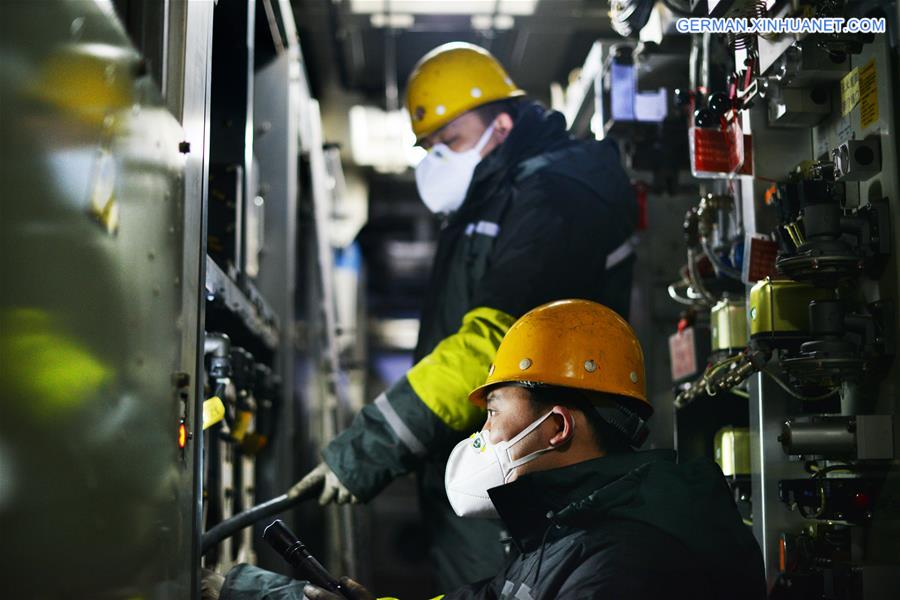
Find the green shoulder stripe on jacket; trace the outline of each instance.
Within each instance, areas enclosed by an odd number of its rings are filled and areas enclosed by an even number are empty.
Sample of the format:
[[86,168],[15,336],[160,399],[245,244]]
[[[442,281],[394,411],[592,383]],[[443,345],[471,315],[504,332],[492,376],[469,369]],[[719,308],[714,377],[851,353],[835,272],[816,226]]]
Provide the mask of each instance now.
[[422,359],[407,372],[407,378],[412,388],[426,406],[441,419],[444,424],[457,431],[466,431],[477,425],[483,417],[483,410],[467,401],[470,392],[483,383],[502,339],[517,318],[502,311],[486,307],[479,307],[466,313],[460,329],[440,342],[431,353]]

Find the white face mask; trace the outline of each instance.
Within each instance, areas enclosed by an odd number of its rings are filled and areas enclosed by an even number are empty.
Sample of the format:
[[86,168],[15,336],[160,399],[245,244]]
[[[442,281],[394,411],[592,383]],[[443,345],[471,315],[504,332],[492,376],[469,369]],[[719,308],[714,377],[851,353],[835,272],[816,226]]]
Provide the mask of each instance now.
[[489,432],[481,431],[460,442],[450,454],[445,473],[445,488],[451,505],[457,515],[463,517],[497,518],[498,514],[487,492],[490,489],[507,483],[514,470],[548,452],[554,450],[553,445],[513,460],[509,451],[554,413],[550,412],[532,423],[511,439],[492,445],[489,440]]
[[482,135],[477,144],[467,151],[455,152],[444,144],[436,144],[418,164],[415,171],[417,187],[425,205],[434,213],[450,213],[458,209],[464,200],[476,168],[482,158],[481,152],[487,144],[494,129],[492,124]]

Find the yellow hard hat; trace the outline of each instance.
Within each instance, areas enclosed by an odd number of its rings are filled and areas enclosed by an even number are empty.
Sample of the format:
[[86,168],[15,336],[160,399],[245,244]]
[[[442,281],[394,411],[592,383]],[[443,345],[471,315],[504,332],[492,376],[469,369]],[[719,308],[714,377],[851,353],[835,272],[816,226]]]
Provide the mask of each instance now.
[[416,137],[418,141],[438,130],[460,115],[477,107],[496,101],[525,95],[524,91],[516,86],[503,67],[487,50],[469,43],[454,42],[439,46],[424,56],[413,69],[407,83],[406,104]]
[[649,415],[653,410],[646,397],[644,362],[641,346],[634,332],[624,319],[606,306],[586,300],[562,300],[545,304],[530,311],[513,324],[501,342],[485,383],[470,393],[469,400],[483,408],[488,391],[499,384],[510,383],[549,385],[605,393],[633,400],[630,404],[644,414]]

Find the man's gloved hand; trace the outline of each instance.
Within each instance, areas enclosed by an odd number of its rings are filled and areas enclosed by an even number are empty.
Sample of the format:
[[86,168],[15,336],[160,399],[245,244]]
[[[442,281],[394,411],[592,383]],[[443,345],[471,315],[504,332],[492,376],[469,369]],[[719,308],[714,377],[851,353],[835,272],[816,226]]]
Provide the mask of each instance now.
[[[359,583],[347,577],[341,577],[340,582],[341,586],[353,600],[376,600],[376,597]],[[304,586],[304,595],[309,600],[346,600],[343,597],[311,584]]]
[[203,568],[202,570],[201,587],[201,596],[202,600],[218,600],[225,580],[224,576],[212,570]]
[[319,499],[319,504],[324,506],[333,501],[339,504],[352,503],[358,503],[358,500],[339,480],[326,463],[321,463],[305,476],[287,492],[289,497],[295,497],[302,494],[308,490],[317,486],[321,483],[323,487]]

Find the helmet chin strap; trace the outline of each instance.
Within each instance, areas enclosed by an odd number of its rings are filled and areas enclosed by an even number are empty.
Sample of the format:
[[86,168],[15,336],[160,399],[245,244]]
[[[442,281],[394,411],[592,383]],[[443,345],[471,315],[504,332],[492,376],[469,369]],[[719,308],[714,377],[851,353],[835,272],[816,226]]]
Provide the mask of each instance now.
[[[613,403],[595,404],[589,399],[585,398],[597,415],[607,423],[621,433],[629,442],[632,447],[637,448],[644,444],[649,434],[649,428],[645,420],[632,411],[619,404]],[[551,386],[541,383],[529,381],[519,381],[505,384],[537,391],[549,389]],[[571,423],[574,429],[574,422]]]
[[613,404],[594,405],[593,409],[604,421],[624,435],[632,447],[637,448],[643,444],[649,434],[649,429],[645,420],[633,412],[619,405]]

